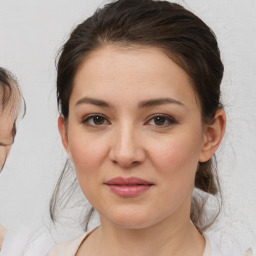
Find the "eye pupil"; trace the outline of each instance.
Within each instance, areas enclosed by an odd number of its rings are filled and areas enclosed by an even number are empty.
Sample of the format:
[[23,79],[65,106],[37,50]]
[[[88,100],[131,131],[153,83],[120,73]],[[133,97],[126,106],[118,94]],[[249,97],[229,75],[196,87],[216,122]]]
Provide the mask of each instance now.
[[94,124],[98,125],[102,125],[104,122],[104,118],[100,116],[96,116],[92,118],[94,119],[93,120]]
[[154,121],[156,125],[164,125],[166,120],[166,118],[161,116],[158,116],[154,118]]

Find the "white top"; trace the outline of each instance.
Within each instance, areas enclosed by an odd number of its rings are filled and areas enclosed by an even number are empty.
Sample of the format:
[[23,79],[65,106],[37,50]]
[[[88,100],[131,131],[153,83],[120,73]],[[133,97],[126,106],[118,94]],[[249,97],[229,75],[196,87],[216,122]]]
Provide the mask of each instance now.
[[[206,243],[203,255],[201,256],[253,256],[253,254],[249,251],[244,254],[243,254],[237,249],[235,249],[235,246],[227,247],[218,244],[218,239],[214,238],[214,236],[210,237],[204,234],[204,236]],[[50,250],[46,256],[75,256],[79,248],[84,240],[89,236],[91,232],[90,232],[67,242],[61,243],[56,246]]]
[[18,229],[13,230],[9,231],[4,241],[2,248],[0,252],[0,256],[45,256],[48,251],[55,245],[55,242],[50,234],[48,229],[45,227],[38,228],[35,224],[32,228],[32,225],[25,225]]
[[[49,230],[45,225],[45,227],[34,225],[27,225],[22,228],[9,232],[5,240],[1,251],[0,252],[0,256],[47,256],[67,256],[74,256],[77,252],[79,247],[86,238],[91,232],[85,234],[67,242],[61,243],[54,247],[56,244]],[[212,234],[204,234],[206,244],[203,256],[256,256],[256,255],[249,251],[243,255],[238,249],[236,249],[234,245],[217,233]]]

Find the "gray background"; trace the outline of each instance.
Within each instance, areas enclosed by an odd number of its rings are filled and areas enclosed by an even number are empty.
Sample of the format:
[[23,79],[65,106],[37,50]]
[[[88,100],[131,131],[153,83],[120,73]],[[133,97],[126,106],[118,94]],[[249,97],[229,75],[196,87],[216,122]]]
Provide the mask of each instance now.
[[[17,137],[3,172],[0,179],[0,222],[10,228],[15,228],[25,221],[31,221],[41,219],[47,212],[50,197],[56,181],[65,161],[66,155],[62,148],[57,129],[57,119],[58,115],[55,96],[55,84],[56,74],[54,61],[58,49],[65,41],[72,28],[92,13],[99,4],[105,2],[98,0],[47,0],[43,1],[27,0],[0,0],[0,65],[12,70],[17,76],[27,104],[27,111],[26,116],[19,124]],[[244,248],[256,241],[256,166],[256,83],[256,0],[250,0],[240,1],[236,0],[189,0],[176,2],[181,3],[200,17],[213,29],[217,36],[225,68],[225,75],[222,85],[223,99],[228,119],[226,135],[218,153],[219,169],[224,199],[224,207],[219,221],[214,224],[214,230],[219,230],[239,240]]]

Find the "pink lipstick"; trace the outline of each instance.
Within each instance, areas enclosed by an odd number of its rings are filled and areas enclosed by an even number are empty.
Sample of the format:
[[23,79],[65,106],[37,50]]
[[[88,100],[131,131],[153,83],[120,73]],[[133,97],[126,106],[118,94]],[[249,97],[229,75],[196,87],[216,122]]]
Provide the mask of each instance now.
[[135,197],[140,195],[150,189],[153,184],[147,181],[134,177],[126,178],[120,177],[116,177],[104,183],[106,185],[110,188],[112,192],[113,192],[119,196],[124,197]]

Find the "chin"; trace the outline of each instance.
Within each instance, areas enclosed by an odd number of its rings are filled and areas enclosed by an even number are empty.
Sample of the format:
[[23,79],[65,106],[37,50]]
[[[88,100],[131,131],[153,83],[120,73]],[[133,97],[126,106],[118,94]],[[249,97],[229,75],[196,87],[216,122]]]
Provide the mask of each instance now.
[[126,221],[113,223],[120,228],[129,229],[141,229],[146,228],[151,225],[146,224],[148,223],[144,223],[137,221],[133,221],[130,220]]
[[116,226],[120,228],[129,229],[140,229],[147,228],[157,223],[158,222],[154,219],[147,213],[142,213],[130,211],[131,212],[125,211],[121,211],[118,213],[116,212],[112,215],[106,216],[108,220],[109,221]]

